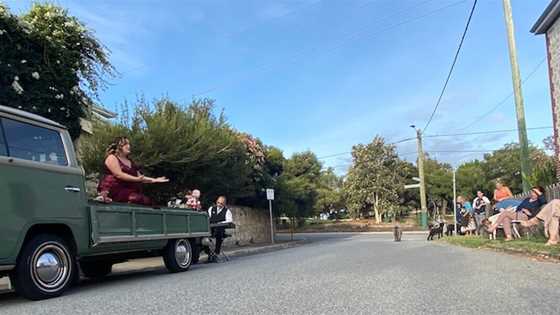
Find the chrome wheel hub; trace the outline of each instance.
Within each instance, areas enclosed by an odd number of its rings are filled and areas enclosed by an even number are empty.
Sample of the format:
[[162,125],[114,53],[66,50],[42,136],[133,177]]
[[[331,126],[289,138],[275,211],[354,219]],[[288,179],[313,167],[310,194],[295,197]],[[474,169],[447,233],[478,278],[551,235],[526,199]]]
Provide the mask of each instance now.
[[46,244],[39,248],[38,248],[33,256],[33,261],[31,265],[31,269],[32,280],[45,291],[56,291],[59,287],[67,282],[69,278],[70,268],[68,253],[62,248],[54,244]]
[[175,253],[175,257],[177,264],[178,264],[183,267],[190,265],[191,255],[189,248],[190,248],[190,244],[188,244],[188,240],[180,240],[176,242]]

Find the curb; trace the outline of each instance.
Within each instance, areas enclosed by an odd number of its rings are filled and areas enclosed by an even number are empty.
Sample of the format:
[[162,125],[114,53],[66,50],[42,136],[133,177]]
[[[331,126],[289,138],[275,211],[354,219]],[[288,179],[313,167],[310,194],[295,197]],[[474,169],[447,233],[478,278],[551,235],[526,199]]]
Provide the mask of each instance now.
[[[253,255],[291,248],[303,245],[310,242],[303,240],[299,240],[297,241],[291,241],[270,245],[258,246],[254,246],[246,248],[241,248],[228,251],[227,248],[224,252],[229,257],[240,257]],[[128,262],[131,265],[127,266],[116,267],[112,275],[124,275],[134,273],[148,272],[158,270],[164,268],[160,257],[150,257],[152,258],[133,259]],[[0,294],[2,294],[10,292],[8,285],[8,277],[0,278]],[[146,259],[144,263],[142,263],[142,259]]]
[[484,250],[497,252],[509,254],[514,255],[520,255],[528,258],[541,259],[547,261],[553,262],[560,263],[560,254],[552,254],[548,252],[538,251],[533,252],[522,249],[515,248],[509,247],[502,248],[490,246],[472,247],[464,246],[447,242],[443,241],[445,242],[439,244],[452,246],[474,250]]
[[243,249],[239,249],[231,251],[224,251],[228,257],[240,257],[269,252],[285,249],[291,248],[309,243],[309,241],[303,240],[296,241],[291,241],[278,244],[268,245],[265,246],[251,247]]

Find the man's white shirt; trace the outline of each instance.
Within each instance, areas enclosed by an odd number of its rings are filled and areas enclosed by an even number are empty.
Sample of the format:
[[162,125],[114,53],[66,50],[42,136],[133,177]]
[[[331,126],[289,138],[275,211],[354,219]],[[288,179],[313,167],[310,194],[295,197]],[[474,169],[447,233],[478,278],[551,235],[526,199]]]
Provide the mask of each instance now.
[[[233,222],[233,219],[231,211],[228,208],[226,213],[225,220],[218,223],[229,223]],[[211,218],[212,215],[212,208],[214,207],[210,207],[208,210],[208,213]],[[217,208],[217,214],[220,213],[223,208],[223,207],[221,208]]]

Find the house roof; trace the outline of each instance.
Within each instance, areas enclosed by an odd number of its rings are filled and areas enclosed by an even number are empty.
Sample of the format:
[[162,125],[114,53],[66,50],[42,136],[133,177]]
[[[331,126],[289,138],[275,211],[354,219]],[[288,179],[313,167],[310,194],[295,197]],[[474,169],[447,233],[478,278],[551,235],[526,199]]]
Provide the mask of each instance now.
[[560,0],[552,0],[545,10],[533,26],[531,32],[535,34],[542,34],[546,33],[558,18],[560,15]]
[[92,112],[106,119],[111,119],[117,117],[117,114],[106,109],[105,108],[95,104],[93,104],[92,107]]

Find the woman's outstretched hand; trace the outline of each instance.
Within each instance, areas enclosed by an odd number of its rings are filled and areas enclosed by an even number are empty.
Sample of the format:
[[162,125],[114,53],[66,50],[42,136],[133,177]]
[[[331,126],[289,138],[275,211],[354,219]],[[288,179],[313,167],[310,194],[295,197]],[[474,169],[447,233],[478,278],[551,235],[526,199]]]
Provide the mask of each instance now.
[[151,183],[165,183],[169,182],[169,179],[163,176],[161,177],[153,178],[151,181]]

